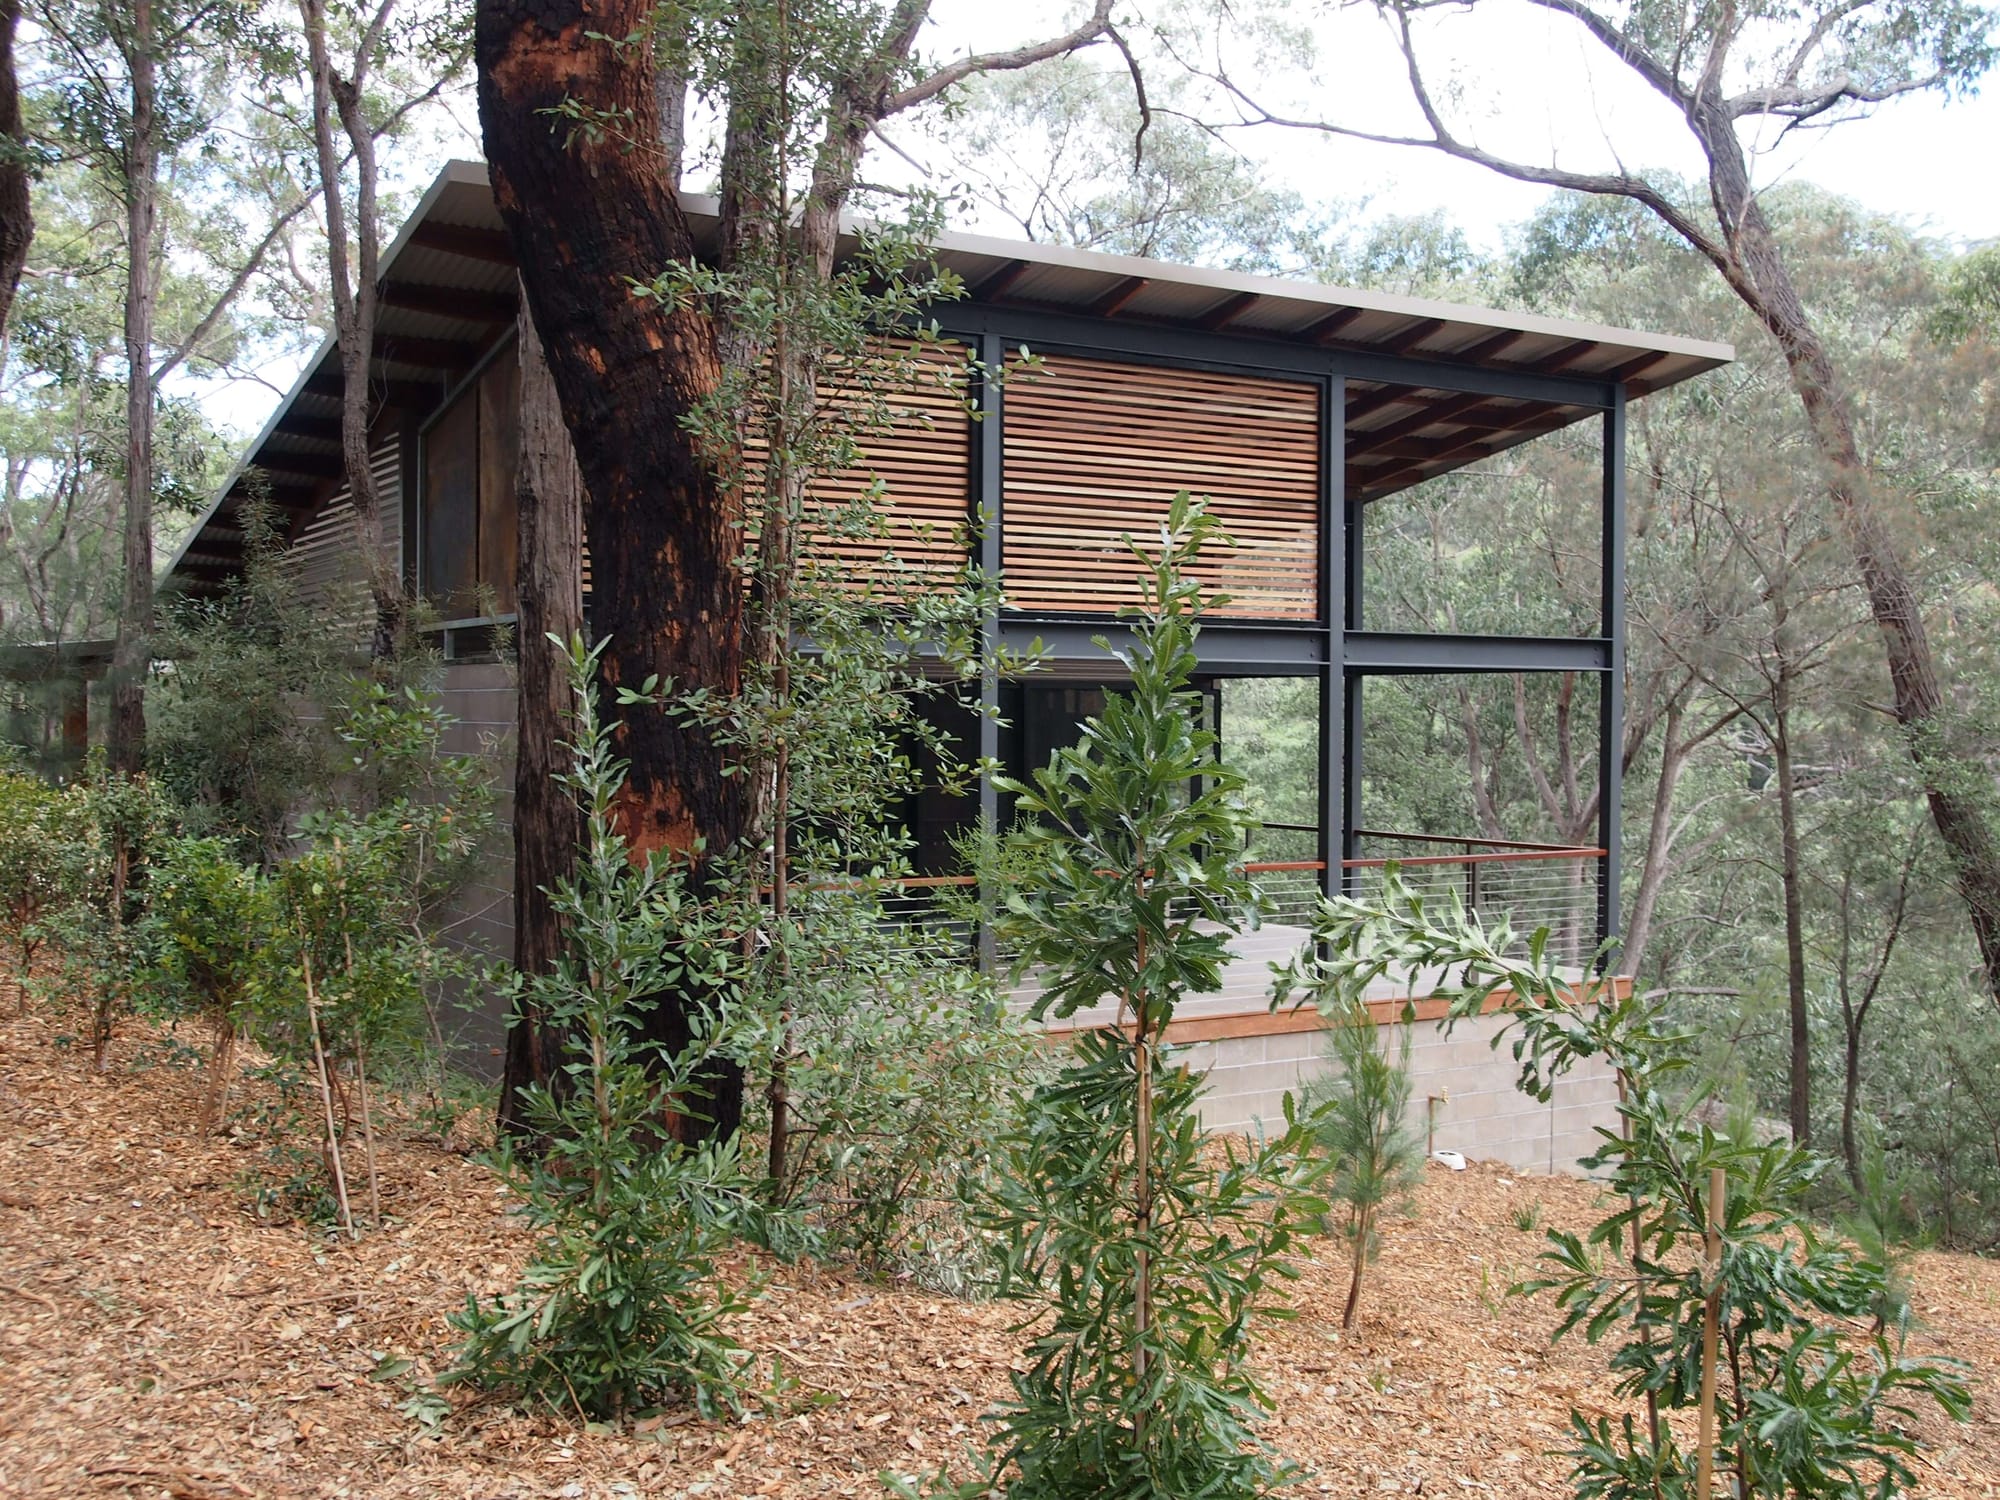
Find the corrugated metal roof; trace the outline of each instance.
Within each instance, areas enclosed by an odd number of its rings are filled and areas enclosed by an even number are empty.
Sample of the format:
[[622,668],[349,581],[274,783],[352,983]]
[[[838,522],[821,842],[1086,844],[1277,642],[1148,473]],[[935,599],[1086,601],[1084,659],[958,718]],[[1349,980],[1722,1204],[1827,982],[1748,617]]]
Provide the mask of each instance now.
[[[1663,388],[1731,361],[1734,350],[1723,344],[1545,317],[976,235],[945,234],[935,247],[938,260],[963,278],[972,301],[1362,352],[1429,360],[1477,369],[1575,376],[1620,383],[1631,396]],[[433,406],[513,321],[517,282],[510,249],[481,162],[448,162],[382,257],[384,293],[371,372],[385,409]],[[1349,381],[1349,494],[1371,500],[1587,416],[1585,408],[1404,385]],[[260,468],[279,507],[300,519],[338,486],[339,361],[331,339],[318,350],[169,566],[168,575],[195,589],[214,586],[241,554],[240,505]],[[716,200],[688,194],[683,200],[702,250],[713,240]],[[851,225],[842,249],[858,242],[859,225]]]

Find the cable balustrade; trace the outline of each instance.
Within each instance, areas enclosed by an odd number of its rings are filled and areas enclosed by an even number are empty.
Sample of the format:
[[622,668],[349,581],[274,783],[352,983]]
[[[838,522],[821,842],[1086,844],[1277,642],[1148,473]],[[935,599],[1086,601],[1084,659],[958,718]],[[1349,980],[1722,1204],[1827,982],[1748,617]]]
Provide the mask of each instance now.
[[[1380,900],[1386,892],[1392,868],[1403,891],[1421,897],[1428,907],[1442,912],[1454,899],[1491,933],[1504,927],[1511,932],[1510,951],[1523,952],[1535,931],[1547,929],[1549,950],[1559,964],[1581,965],[1598,945],[1598,886],[1605,852],[1602,848],[1361,829],[1356,836],[1366,855],[1341,861],[1339,891],[1359,901]],[[873,879],[834,877],[801,883],[793,904],[840,896],[870,899],[884,928],[936,955],[978,961],[981,893],[977,877],[958,875]],[[1252,861],[1243,867],[1263,897],[1261,921],[1266,929],[1297,928],[1299,941],[1307,941],[1324,888],[1324,861]],[[1004,947],[992,956],[1004,966]]]

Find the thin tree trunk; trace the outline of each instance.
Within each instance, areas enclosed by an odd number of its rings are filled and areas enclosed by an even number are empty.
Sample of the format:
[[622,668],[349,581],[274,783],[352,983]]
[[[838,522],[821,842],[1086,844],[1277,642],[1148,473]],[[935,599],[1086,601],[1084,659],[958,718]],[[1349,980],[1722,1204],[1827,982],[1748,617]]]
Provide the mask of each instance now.
[[[1772,710],[1775,775],[1778,787],[1781,837],[1780,864],[1786,959],[1789,1038],[1789,1125],[1795,1145],[1808,1146],[1811,1137],[1810,1082],[1811,1049],[1803,926],[1803,885],[1791,727],[1791,667],[1781,644],[1778,671],[1773,687]],[[1778,634],[1784,633],[1782,605],[1779,611]]]
[[[595,36],[624,37],[642,29],[652,13],[645,0],[479,0],[475,30],[480,115],[495,197],[509,234],[588,496],[586,531],[592,539],[592,630],[605,645],[601,673],[608,692],[656,678],[678,693],[733,699],[742,679],[743,593],[735,564],[740,546],[740,494],[717,478],[737,468],[729,453],[708,450],[687,428],[718,392],[721,367],[714,324],[702,308],[633,296],[627,277],[653,275],[696,256],[691,230],[656,148],[661,132],[651,49],[618,50]],[[630,769],[617,812],[635,855],[666,850],[687,861],[697,884],[739,840],[742,794],[709,727],[685,716],[640,708],[627,712],[615,740]],[[683,1140],[729,1135],[741,1120],[741,1066],[719,1059],[703,1079],[702,1119],[675,1117],[668,1127]],[[648,1016],[653,1038],[674,1051],[686,1046],[707,993],[665,995]],[[573,131],[550,115],[571,101],[625,121],[629,133]]]
[[1357,1220],[1352,1245],[1352,1263],[1350,1284],[1342,1316],[1342,1331],[1351,1331],[1356,1320],[1365,1267],[1372,1212],[1368,1207],[1357,1209]]
[[357,1081],[368,1183],[371,1223],[374,1228],[381,1229],[382,1218],[377,1157],[372,1119],[372,1103],[368,1080],[365,1049],[357,1038],[355,1053],[357,1069]]
[[125,193],[127,270],[124,313],[124,347],[127,369],[122,591],[112,669],[112,705],[108,736],[111,769],[131,776],[143,770],[145,760],[145,689],[151,661],[150,634],[153,618],[152,502],[154,486],[154,386],[152,366],[158,266],[156,258],[159,150],[156,116],[157,70],[153,0],[133,0],[125,49],[132,97],[122,185]]
[[313,975],[310,954],[303,954],[301,976],[306,996],[317,1083],[323,1106],[323,1123],[326,1135],[329,1168],[334,1180],[340,1224],[350,1239],[357,1238],[348,1195],[330,1074],[319,1019],[317,991]]
[[[313,125],[327,235],[329,279],[343,382],[339,439],[343,471],[374,610],[369,654],[379,662],[397,651],[405,612],[401,571],[396,565],[372,463],[370,364],[378,316],[380,223],[375,142],[363,109],[363,88],[371,41],[365,39],[356,46],[354,76],[343,79],[331,64],[324,0],[299,0],[313,86]],[[351,225],[343,190],[341,151],[335,137],[336,125],[347,140],[356,173],[356,196]],[[386,0],[375,18],[378,27],[393,0]],[[349,260],[349,237],[354,245],[354,263]]]
[[214,1133],[225,1116],[233,1083],[237,1034],[233,1007],[226,1003],[215,1014],[209,1066],[208,1088],[199,1122],[199,1134],[206,1136]]
[[1678,697],[1665,710],[1661,740],[1661,761],[1649,817],[1648,839],[1635,894],[1618,955],[1620,972],[1637,976],[1650,940],[1651,924],[1670,869],[1674,830],[1673,803],[1689,749],[1678,738],[1684,709]]
[[20,0],[0,0],[0,348],[3,348],[11,307],[32,240],[34,230],[26,140],[20,107],[14,44],[20,12]]

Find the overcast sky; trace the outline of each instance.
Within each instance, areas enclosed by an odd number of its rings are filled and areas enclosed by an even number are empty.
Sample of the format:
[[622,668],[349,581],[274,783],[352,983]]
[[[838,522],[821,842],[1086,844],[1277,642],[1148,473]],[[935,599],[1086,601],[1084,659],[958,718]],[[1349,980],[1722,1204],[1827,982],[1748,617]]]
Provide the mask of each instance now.
[[[1667,167],[1695,176],[1701,165],[1685,126],[1668,106],[1565,19],[1537,6],[1488,2],[1437,17],[1432,37],[1433,95],[1458,100],[1448,111],[1455,129],[1493,150],[1527,161],[1578,167]],[[1884,106],[1871,118],[1762,142],[1755,169],[1760,188],[1799,176],[1935,234],[1971,241],[2000,238],[2000,92],[1958,101],[1923,95]],[[1438,153],[1261,128],[1234,135],[1240,147],[1309,199],[1369,200],[1371,211],[1413,215],[1441,208],[1477,241],[1493,248],[1503,227],[1530,217],[1547,193]],[[1422,134],[1398,53],[1371,7],[1322,10],[1317,78],[1279,68],[1268,43],[1240,44],[1224,55],[1235,78],[1269,84],[1265,107],[1388,133]],[[939,0],[929,42],[937,55],[1018,45],[1038,25],[1056,33],[1079,6],[1027,0],[996,7],[987,0]],[[1119,60],[1101,47],[1102,65],[1116,69]]]

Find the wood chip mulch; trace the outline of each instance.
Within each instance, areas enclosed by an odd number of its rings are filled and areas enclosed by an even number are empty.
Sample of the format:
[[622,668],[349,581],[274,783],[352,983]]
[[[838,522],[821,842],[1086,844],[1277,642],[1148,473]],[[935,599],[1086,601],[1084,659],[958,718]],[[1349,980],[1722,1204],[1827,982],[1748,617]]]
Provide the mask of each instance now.
[[[767,1365],[777,1356],[801,1387],[791,1415],[730,1426],[674,1415],[614,1435],[452,1394],[452,1413],[432,1432],[403,1409],[415,1381],[450,1362],[449,1310],[511,1284],[527,1246],[493,1177],[461,1154],[392,1133],[382,1150],[386,1227],[349,1246],[253,1216],[243,1188],[261,1149],[250,1139],[193,1135],[199,1074],[161,1059],[160,1037],[129,1023],[106,1076],[93,1074],[86,1051],[58,1046],[61,1018],[18,1014],[11,994],[0,994],[0,1496],[284,1500],[294,1497],[479,1497],[878,1496],[881,1469],[928,1470],[965,1452],[1019,1349],[1007,1306],[968,1304],[808,1266],[769,1266],[770,1290],[736,1331]],[[1592,1185],[1477,1166],[1461,1175],[1433,1169],[1409,1218],[1390,1222],[1354,1337],[1338,1333],[1348,1266],[1331,1242],[1301,1268],[1296,1320],[1267,1328],[1258,1363],[1278,1406],[1266,1435],[1311,1474],[1294,1494],[1562,1495],[1565,1464],[1545,1451],[1562,1440],[1568,1408],[1620,1413],[1600,1353],[1576,1343],[1549,1350],[1550,1308],[1502,1296],[1538,1251],[1542,1225],[1590,1223],[1599,1197]],[[1976,1382],[1973,1420],[1927,1430],[1921,1495],[2000,1499],[2000,1419],[1991,1382],[2000,1369],[2000,1262],[1924,1253],[1912,1264],[1923,1351],[1965,1360]],[[387,1356],[413,1360],[411,1377],[370,1379]]]

